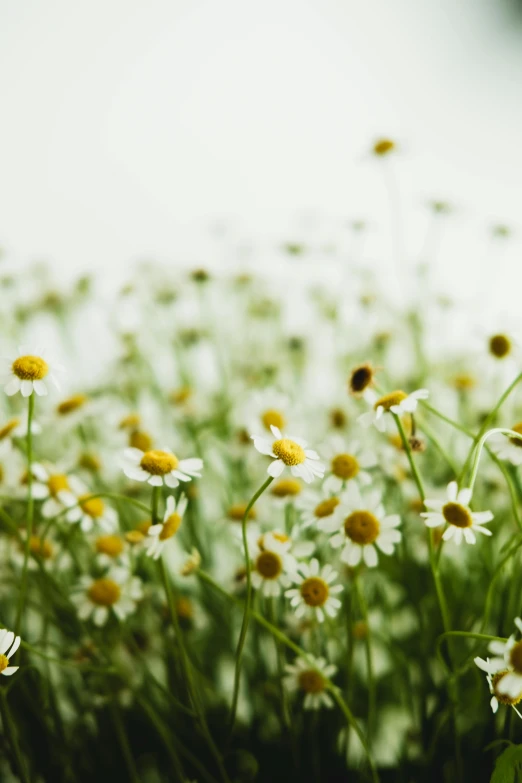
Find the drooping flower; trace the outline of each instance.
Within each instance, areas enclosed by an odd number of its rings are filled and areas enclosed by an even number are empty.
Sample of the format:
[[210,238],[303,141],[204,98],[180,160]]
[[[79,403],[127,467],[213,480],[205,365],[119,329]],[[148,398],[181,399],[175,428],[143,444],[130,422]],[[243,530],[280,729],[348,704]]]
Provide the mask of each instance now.
[[[489,438],[489,445],[492,451],[496,454],[499,459],[508,461],[517,467],[522,465],[522,440],[514,437],[507,437],[500,433],[496,433]],[[522,422],[518,422],[510,428],[515,432],[522,436]]]
[[301,478],[307,483],[311,483],[315,477],[322,477],[324,473],[324,466],[319,460],[319,455],[315,451],[308,449],[306,441],[289,435],[284,436],[278,427],[271,425],[272,439],[261,436],[251,436],[254,441],[255,448],[262,454],[272,457],[274,461],[267,467],[267,473],[275,478],[281,475],[285,468],[289,468],[292,475]]
[[195,477],[201,477],[201,471],[203,467],[203,461],[198,458],[180,459],[166,448],[159,450],[142,451],[136,448],[127,448],[124,453],[124,464],[123,469],[126,476],[134,480],[148,483],[153,486],[160,486],[164,484],[171,488],[177,487],[181,481],[188,482]]
[[482,526],[494,519],[491,511],[473,512],[469,507],[471,500],[471,490],[466,488],[459,490],[456,481],[448,483],[447,492],[447,500],[427,499],[423,503],[429,511],[421,513],[426,525],[431,528],[448,525],[441,538],[446,541],[453,539],[458,546],[464,537],[465,543],[476,544],[476,532],[491,536],[492,532]]

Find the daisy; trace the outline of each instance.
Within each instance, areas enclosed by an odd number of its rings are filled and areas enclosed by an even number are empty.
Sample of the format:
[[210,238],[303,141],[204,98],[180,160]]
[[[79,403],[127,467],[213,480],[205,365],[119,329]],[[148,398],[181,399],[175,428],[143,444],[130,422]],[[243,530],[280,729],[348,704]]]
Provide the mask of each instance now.
[[253,393],[245,406],[244,419],[250,431],[256,431],[261,425],[269,434],[273,425],[282,431],[286,426],[288,417],[289,401],[286,396],[274,389],[267,389],[262,391]]
[[[267,597],[275,597],[280,595],[282,587],[287,589],[292,583],[291,575],[297,571],[298,564],[295,552],[291,551],[293,547],[292,539],[287,535],[274,531],[260,536],[250,549],[252,564],[252,585]],[[310,545],[313,551],[314,545],[309,542],[304,542],[307,546],[306,552],[310,552]],[[308,556],[301,551],[297,552],[301,556]]]
[[295,574],[292,578],[294,582],[299,587],[290,589],[285,592],[286,597],[290,599],[291,606],[295,608],[296,617],[300,618],[309,615],[316,618],[320,622],[324,622],[325,614],[333,618],[341,606],[341,601],[334,596],[342,591],[342,585],[332,585],[338,575],[331,565],[327,564],[320,571],[318,559],[313,558],[309,564],[300,564],[299,569],[300,573]]
[[[499,459],[508,461],[512,464],[516,466],[522,465],[522,440],[512,437],[507,437],[498,433],[489,438],[489,446]],[[510,428],[522,436],[522,422],[518,422]]]
[[273,505],[277,507],[284,507],[293,502],[295,498],[301,494],[303,486],[299,480],[291,477],[284,477],[272,483],[270,487],[269,492]]
[[327,691],[328,681],[336,672],[337,668],[332,664],[328,664],[324,658],[315,658],[310,656],[306,659],[298,657],[293,664],[288,664],[284,667],[287,674],[283,679],[284,686],[291,692],[301,692],[305,694],[303,705],[304,709],[319,710],[322,706],[329,708],[333,707],[333,700]]
[[81,578],[77,589],[73,592],[71,599],[77,608],[80,620],[84,621],[92,617],[94,624],[99,627],[105,624],[109,618],[112,610],[118,619],[122,621],[135,610],[137,601],[142,598],[142,584],[140,579],[131,575],[124,569],[114,569],[105,576],[95,579],[87,576]]
[[[24,438],[27,436],[28,424],[28,417],[26,414],[25,417],[14,417],[8,420],[0,429],[0,441],[16,438]],[[31,434],[36,435],[40,434],[42,430],[41,426],[33,419],[31,423]]]
[[181,524],[183,516],[186,510],[188,502],[186,495],[181,495],[176,503],[175,499],[171,496],[167,497],[166,510],[162,522],[149,527],[147,534],[150,540],[146,553],[154,559],[159,559],[166,542],[176,534]]
[[3,376],[4,390],[9,397],[20,391],[23,397],[28,397],[34,392],[39,396],[46,396],[48,392],[48,381],[52,382],[56,388],[60,388],[55,373],[65,371],[64,367],[47,358],[43,359],[39,350],[33,352],[24,346],[19,346],[18,354],[7,357],[2,357],[0,367]]
[[420,389],[408,394],[401,390],[395,390],[377,399],[372,403],[374,408],[358,417],[358,421],[362,426],[367,427],[373,424],[380,432],[386,431],[386,421],[383,417],[384,412],[390,412],[400,416],[406,413],[414,413],[417,408],[418,401],[427,399],[430,392],[426,389]]
[[335,514],[319,523],[319,528],[327,533],[333,533],[330,543],[333,548],[342,548],[341,560],[351,567],[355,567],[363,560],[369,568],[377,565],[378,559],[376,547],[385,554],[392,555],[395,546],[401,539],[401,532],[396,529],[401,523],[399,515],[387,515],[381,501],[381,494],[377,491],[372,491],[363,497],[356,485],[351,485],[349,490],[343,495],[342,502]]
[[333,436],[322,451],[323,456],[330,460],[330,472],[323,484],[324,491],[338,493],[345,485],[347,481],[356,480],[361,485],[367,485],[371,483],[372,479],[366,468],[374,467],[377,463],[375,456],[368,449],[364,450],[358,440],[346,444],[342,437]]
[[254,441],[255,448],[262,454],[272,457],[274,461],[268,466],[267,473],[274,478],[279,477],[285,468],[289,467],[293,476],[301,478],[307,483],[311,483],[315,477],[322,477],[324,473],[324,465],[319,461],[319,456],[315,451],[307,449],[305,441],[291,436],[284,437],[279,428],[271,425],[272,439],[260,436],[251,436]]
[[0,673],[5,676],[11,676],[20,668],[17,666],[9,666],[10,659],[19,648],[21,640],[20,636],[15,636],[14,632],[3,629],[0,632]]
[[453,538],[459,546],[463,538],[469,544],[476,544],[476,532],[491,536],[492,532],[482,526],[493,519],[492,511],[472,512],[469,507],[471,499],[471,489],[458,490],[457,482],[453,481],[448,484],[447,491],[447,501],[425,499],[424,504],[428,511],[421,513],[427,526],[433,528],[443,525],[448,525],[441,538],[446,541]]
[[[489,649],[495,657],[484,660],[478,657],[474,659],[475,664],[493,678],[493,684],[497,700],[503,703],[516,704],[522,697],[522,640],[516,641],[514,633],[505,642],[497,640],[490,642]],[[514,622],[518,630],[522,634],[522,622],[521,618],[515,618]],[[502,701],[501,697],[507,697],[510,701]]]
[[107,506],[102,499],[89,492],[82,482],[75,478],[72,484],[73,491],[65,490],[60,493],[60,500],[69,509],[65,516],[66,520],[71,523],[79,523],[82,531],[88,533],[96,526],[109,533],[115,530],[118,520],[118,516],[115,510]]
[[493,714],[497,713],[500,703],[512,706],[519,717],[522,718],[522,714],[517,710],[515,705],[519,703],[522,699],[522,689],[516,697],[508,696],[500,692],[497,687],[500,682],[509,672],[508,670],[500,671],[492,674],[489,670],[490,661],[488,657],[485,661],[480,658],[475,658],[475,662],[478,667],[486,673],[486,677],[491,696],[490,704]]
[[192,458],[181,460],[167,449],[143,451],[137,448],[127,448],[124,453],[125,460],[123,469],[126,476],[134,480],[148,483],[153,486],[160,486],[164,484],[171,488],[177,487],[180,481],[187,482],[192,478],[201,476],[200,472],[203,467],[203,461],[198,458]]
[[62,467],[54,467],[48,464],[32,463],[32,474],[36,479],[32,485],[32,492],[33,498],[44,501],[41,511],[46,519],[57,515],[71,504],[70,498],[77,491],[81,492],[82,484],[73,476],[67,475]]
[[116,563],[123,567],[129,567],[129,560],[127,552],[125,550],[125,541],[120,535],[114,534],[105,534],[97,537],[94,542],[94,548],[96,552],[96,561],[102,567],[112,567]]
[[341,501],[338,495],[327,496],[322,492],[317,492],[307,491],[300,497],[296,503],[296,508],[300,511],[303,529],[312,526],[314,529],[320,527],[320,523],[334,515]]

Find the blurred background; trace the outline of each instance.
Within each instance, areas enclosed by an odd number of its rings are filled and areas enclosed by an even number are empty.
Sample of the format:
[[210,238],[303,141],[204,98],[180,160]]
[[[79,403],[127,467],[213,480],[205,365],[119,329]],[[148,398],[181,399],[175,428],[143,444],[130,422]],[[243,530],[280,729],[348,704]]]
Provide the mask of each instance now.
[[[520,281],[522,74],[522,3],[511,0],[314,0],[146,0],[23,0],[0,0],[0,240],[7,264],[20,265],[46,259],[59,276],[103,269],[105,281],[115,281],[134,259],[156,258],[168,264],[221,265],[237,260],[268,269],[278,265],[277,247],[293,242],[313,245],[308,267],[318,271],[334,248],[353,248],[354,231],[364,224],[365,238],[358,251],[360,262],[392,275],[393,219],[401,222],[404,262],[429,262],[435,285],[457,291],[468,299],[505,306],[504,279]],[[383,135],[397,141],[397,153],[383,178],[382,163],[370,154],[373,141]],[[433,200],[451,205],[442,235],[433,235]]]

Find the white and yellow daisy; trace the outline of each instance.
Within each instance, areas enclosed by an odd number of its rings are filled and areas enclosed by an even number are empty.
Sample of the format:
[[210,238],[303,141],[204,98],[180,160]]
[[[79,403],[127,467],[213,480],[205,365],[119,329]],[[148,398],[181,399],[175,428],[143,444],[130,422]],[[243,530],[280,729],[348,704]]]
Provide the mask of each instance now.
[[303,709],[317,710],[323,707],[329,708],[333,707],[334,702],[327,689],[329,679],[336,674],[337,669],[335,665],[329,663],[322,657],[316,658],[309,655],[307,659],[297,658],[294,663],[285,665],[286,675],[283,679],[284,686],[291,693],[299,692],[304,694]]
[[43,358],[39,349],[32,350],[24,346],[19,346],[18,354],[0,358],[0,371],[5,392],[9,397],[20,391],[23,397],[28,397],[34,392],[40,396],[46,396],[48,392],[48,383],[50,382],[59,390],[60,386],[55,373],[66,371],[63,366],[51,360],[47,355]]
[[328,462],[328,474],[323,483],[323,488],[326,492],[339,493],[348,481],[356,481],[362,486],[368,486],[372,481],[371,474],[365,469],[373,467],[377,464],[376,456],[368,449],[364,449],[358,441],[346,442],[342,437],[333,435],[321,450],[322,455]]
[[[16,417],[11,418],[0,427],[0,442],[5,441],[10,441],[14,438],[24,438],[27,436],[28,424],[28,417],[26,413],[24,416]],[[40,425],[33,419],[31,423],[31,433],[33,436],[41,433],[42,429]]]
[[3,629],[0,632],[0,673],[5,676],[11,676],[20,668],[17,666],[9,666],[10,658],[15,654],[19,647],[21,640],[20,636],[15,636],[14,632]]
[[478,657],[474,659],[477,666],[486,673],[486,677],[489,689],[491,695],[490,704],[493,713],[496,714],[501,703],[512,707],[521,719],[522,715],[517,709],[515,705],[519,703],[522,699],[522,689],[516,697],[509,696],[499,691],[498,685],[510,671],[506,669],[492,673],[489,670],[490,661],[488,657],[485,661]]
[[314,451],[306,448],[306,441],[289,435],[284,436],[278,427],[271,425],[272,438],[254,435],[252,437],[256,449],[262,454],[272,457],[274,461],[267,467],[267,473],[274,478],[278,478],[287,466],[293,476],[303,479],[307,483],[311,483],[315,478],[324,476],[324,466],[319,460],[319,455]]
[[[512,437],[507,437],[497,432],[488,439],[489,446],[499,459],[507,461],[516,466],[522,465],[522,440]],[[510,428],[522,436],[522,422],[518,422]]]
[[243,422],[249,431],[257,431],[261,427],[270,434],[270,426],[274,426],[281,430],[286,428],[288,420],[288,413],[290,406],[289,400],[286,396],[275,389],[265,389],[265,390],[254,392],[247,401],[243,416]]
[[159,558],[168,540],[172,538],[178,531],[188,504],[188,500],[186,495],[180,495],[177,503],[172,495],[167,498],[165,514],[162,522],[151,526],[148,530],[147,535],[149,537],[148,546],[146,551],[147,555],[155,559]]
[[445,541],[453,539],[457,545],[461,544],[463,538],[467,544],[475,544],[477,539],[475,533],[479,532],[485,535],[491,536],[492,532],[482,526],[493,519],[492,511],[474,512],[469,508],[472,493],[470,489],[458,489],[457,482],[453,481],[447,485],[447,500],[425,499],[424,504],[428,511],[421,513],[426,525],[432,528],[447,525],[442,537]]
[[78,587],[71,595],[71,599],[77,608],[79,618],[83,621],[91,618],[96,626],[105,625],[112,611],[121,622],[134,611],[137,603],[143,596],[141,580],[137,577],[130,575],[126,569],[114,568],[105,576],[95,579],[87,576],[81,578]]
[[60,493],[60,501],[69,508],[65,516],[66,520],[71,523],[79,523],[82,531],[86,533],[90,532],[95,526],[109,533],[115,530],[117,526],[118,518],[116,511],[107,505],[103,499],[88,491],[84,484],[75,477],[71,487],[75,491],[65,490]]
[[37,480],[33,480],[32,489],[33,498],[44,501],[41,512],[44,517],[49,518],[57,515],[71,504],[70,498],[76,493],[80,494],[83,486],[75,476],[68,475],[63,467],[40,463],[32,463],[32,473]]
[[333,516],[341,502],[340,495],[327,495],[322,491],[314,492],[310,490],[303,493],[296,502],[296,508],[299,510],[303,529],[310,527],[322,529],[319,524],[324,520]]
[[429,396],[429,391],[426,389],[420,389],[408,394],[401,390],[396,390],[375,399],[371,396],[372,409],[358,417],[358,421],[362,426],[367,427],[373,425],[381,432],[385,432],[387,425],[384,416],[385,412],[390,412],[400,416],[406,413],[414,413],[417,408],[419,400],[426,400]]
[[342,548],[341,560],[351,567],[355,567],[362,561],[369,567],[376,567],[378,560],[377,549],[388,555],[393,554],[395,545],[401,540],[401,533],[396,529],[401,523],[399,515],[387,515],[381,501],[381,494],[376,490],[362,495],[356,485],[351,485],[343,495],[341,503],[330,518],[322,520],[317,526],[326,533],[333,533],[329,541],[333,548]]
[[299,546],[295,547],[291,538],[285,534],[274,531],[258,537],[249,546],[252,563],[252,584],[254,588],[260,590],[265,597],[279,596],[282,588],[287,588],[292,584],[291,575],[296,573],[298,565],[297,556],[308,556],[308,552],[313,551],[314,546],[313,542],[301,542],[307,545],[303,548]]
[[323,622],[326,616],[334,617],[341,606],[341,601],[334,596],[342,591],[342,585],[333,585],[338,575],[331,565],[327,564],[320,569],[318,560],[314,558],[308,564],[304,563],[299,565],[298,572],[291,579],[298,587],[286,591],[285,596],[290,599],[291,606],[295,608],[296,617],[300,618],[308,615],[316,618],[319,622]]
[[[495,694],[500,702],[500,697],[508,697],[511,701],[502,703],[516,704],[522,697],[522,640],[517,641],[513,633],[506,641],[495,640],[489,643],[488,649],[495,657],[485,660],[477,657],[473,660],[477,666],[488,674],[494,677]],[[521,618],[515,618],[514,622],[518,631],[522,634],[522,622]]]
[[160,486],[164,484],[171,488],[177,487],[181,481],[186,483],[195,477],[201,477],[201,471],[203,467],[203,461],[198,458],[180,459],[168,449],[143,451],[136,448],[127,448],[124,453],[124,464],[123,469],[126,476],[134,480],[148,483],[153,486]]
[[106,568],[111,568],[115,565],[120,567],[129,568],[130,564],[127,548],[127,543],[125,539],[118,534],[112,533],[106,533],[96,537],[93,543],[94,549],[96,553],[96,561],[99,566]]

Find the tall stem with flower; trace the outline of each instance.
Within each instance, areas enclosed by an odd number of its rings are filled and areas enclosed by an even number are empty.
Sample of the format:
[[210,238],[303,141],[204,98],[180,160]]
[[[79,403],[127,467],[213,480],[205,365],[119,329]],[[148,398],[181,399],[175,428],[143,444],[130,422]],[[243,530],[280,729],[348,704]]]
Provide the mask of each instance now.
[[34,411],[34,403],[35,395],[33,391],[28,398],[28,412],[26,442],[27,470],[27,503],[26,526],[26,535],[24,549],[24,555],[20,591],[15,624],[15,634],[19,635],[21,628],[21,624],[26,597],[27,589],[27,581],[31,539],[33,527],[34,509],[34,504],[32,490],[33,481],[32,466],[33,457],[32,450],[32,426]]

